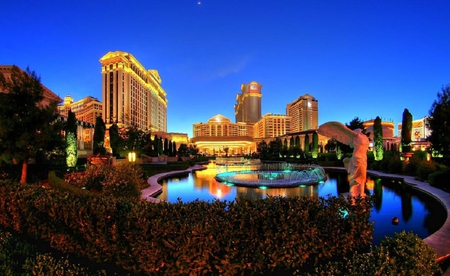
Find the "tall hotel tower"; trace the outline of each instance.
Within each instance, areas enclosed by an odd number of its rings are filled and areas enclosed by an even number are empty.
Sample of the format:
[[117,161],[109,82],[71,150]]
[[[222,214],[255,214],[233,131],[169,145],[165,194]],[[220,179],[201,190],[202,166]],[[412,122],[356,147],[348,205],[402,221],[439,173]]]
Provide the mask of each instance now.
[[254,81],[253,81],[248,84],[241,84],[241,90],[242,94],[237,94],[236,99],[237,102],[234,107],[235,111],[235,115],[236,123],[240,122],[249,123],[253,124],[257,122],[261,119],[261,100],[262,96],[261,91],[262,85]]
[[116,122],[120,128],[122,127],[135,126],[145,131],[158,132],[156,131],[167,132],[167,104],[166,93],[161,86],[162,82],[157,70],[148,70],[144,68],[134,56],[128,53],[119,51],[109,52],[100,59],[102,66],[102,83],[103,119],[107,127]]
[[297,132],[314,129],[318,129],[318,102],[315,98],[308,94],[305,94],[297,99],[291,103],[287,104],[286,111],[286,115],[291,117],[291,132]]

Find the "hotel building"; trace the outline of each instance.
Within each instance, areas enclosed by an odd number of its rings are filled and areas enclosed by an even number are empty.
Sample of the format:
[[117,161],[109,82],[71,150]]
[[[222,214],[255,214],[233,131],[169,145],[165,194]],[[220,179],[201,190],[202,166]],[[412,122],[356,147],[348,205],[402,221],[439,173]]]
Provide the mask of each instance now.
[[315,98],[308,94],[305,94],[286,106],[286,115],[291,117],[291,132],[298,132],[318,128],[318,102]]
[[241,84],[241,90],[242,94],[237,94],[236,99],[236,103],[234,107],[235,113],[235,119],[236,123],[240,122],[252,124],[258,122],[261,118],[261,101],[262,95],[261,93],[262,85],[254,81],[253,81],[248,84]]
[[[426,139],[431,133],[430,128],[429,130],[426,126],[425,120],[426,122],[426,117],[421,119],[415,120],[412,121],[412,130],[411,137],[412,145],[411,149],[414,150],[425,150],[429,148],[431,144],[428,140],[427,142]],[[401,135],[402,127],[402,123],[398,123],[398,132],[399,138]]]
[[102,67],[102,99],[103,105],[102,116],[107,127],[116,122],[119,128],[133,126],[137,127],[144,131],[159,132],[167,132],[167,102],[166,93],[161,86],[162,82],[157,70],[146,70],[135,57],[129,53],[118,51],[114,52],[109,52],[100,59]]
[[253,130],[253,125],[241,122],[233,123],[227,118],[219,114],[209,119],[207,123],[197,123],[193,125],[193,138],[191,138],[191,143],[195,144],[198,149],[200,154],[215,155],[221,156],[230,155],[234,155],[249,154],[256,151],[256,146],[252,136]]
[[264,138],[273,138],[277,137],[282,136],[290,132],[291,132],[291,117],[285,115],[268,113],[263,116],[258,122],[254,124],[253,129],[253,136],[255,139]]
[[64,98],[63,104],[58,106],[58,111],[60,115],[67,117],[69,110],[74,113],[77,120],[91,124],[95,124],[96,118],[102,116],[102,104],[97,98],[89,96],[81,100],[74,102],[72,97],[69,95]]

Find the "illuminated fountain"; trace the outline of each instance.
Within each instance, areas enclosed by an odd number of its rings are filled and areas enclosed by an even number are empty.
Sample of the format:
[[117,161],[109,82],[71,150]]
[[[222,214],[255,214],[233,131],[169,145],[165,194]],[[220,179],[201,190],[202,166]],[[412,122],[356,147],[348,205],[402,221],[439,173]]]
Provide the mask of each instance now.
[[305,165],[282,163],[276,163],[274,164],[262,164],[258,166],[243,166],[239,169],[234,168],[230,168],[227,166],[218,166],[215,178],[217,181],[231,185],[254,187],[275,187],[280,188],[293,187],[297,187],[301,185],[312,185],[326,181],[326,175],[325,171],[322,167],[315,165]]

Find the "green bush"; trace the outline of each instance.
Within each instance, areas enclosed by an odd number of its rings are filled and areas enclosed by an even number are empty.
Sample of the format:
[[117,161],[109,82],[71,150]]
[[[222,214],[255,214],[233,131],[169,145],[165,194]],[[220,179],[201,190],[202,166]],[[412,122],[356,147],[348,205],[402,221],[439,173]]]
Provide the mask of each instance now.
[[91,191],[95,191],[103,195],[118,197],[126,197],[139,198],[141,194],[140,190],[145,182],[143,172],[140,166],[137,164],[127,162],[123,162],[113,166],[104,164],[91,165],[83,172],[75,172],[65,175],[65,181],[76,187],[85,189]]
[[[0,224],[32,238],[49,242],[51,247],[64,253],[72,253],[98,263],[114,263],[131,273],[179,275],[192,273],[225,275],[291,272],[298,268],[306,269],[327,260],[365,250],[372,241],[373,226],[370,222],[370,198],[361,199],[354,206],[342,198],[276,197],[254,200],[241,200],[230,202],[216,201],[211,203],[202,201],[170,204],[166,203],[152,204],[145,201],[111,197],[75,196],[59,189],[45,189],[39,186],[0,182]],[[339,215],[343,208],[351,215],[345,217]],[[354,236],[360,237],[355,243]]]
[[73,264],[67,257],[63,258],[57,258],[52,256],[51,253],[43,253],[39,252],[39,248],[35,245],[9,232],[0,229],[0,275],[10,276],[21,275],[78,275],[82,276],[95,275],[107,275],[105,270],[94,270],[87,267],[83,267],[79,264]]
[[[393,237],[388,237],[381,241],[380,246],[372,247],[369,253],[355,254],[349,258],[344,258],[343,261],[336,261],[327,263],[320,267],[316,267],[314,273],[308,273],[303,275],[356,276],[377,275],[391,275],[408,276],[415,275],[419,276],[424,275],[441,275],[442,272],[436,260],[436,254],[433,249],[423,242],[416,234],[403,232],[397,234]],[[302,275],[300,272],[296,275]]]
[[373,170],[394,174],[402,174],[403,170],[404,163],[400,159],[400,155],[396,152],[385,152],[383,159],[379,161],[374,161],[370,163],[370,168]]
[[423,180],[428,180],[430,174],[431,174],[437,171],[438,167],[436,165],[433,161],[422,160],[417,168],[416,173],[417,178],[420,180],[425,181]]
[[431,173],[428,178],[428,183],[429,181],[430,185],[443,190],[446,191],[450,192],[450,184],[448,180],[449,178],[450,180],[450,168],[447,168]]

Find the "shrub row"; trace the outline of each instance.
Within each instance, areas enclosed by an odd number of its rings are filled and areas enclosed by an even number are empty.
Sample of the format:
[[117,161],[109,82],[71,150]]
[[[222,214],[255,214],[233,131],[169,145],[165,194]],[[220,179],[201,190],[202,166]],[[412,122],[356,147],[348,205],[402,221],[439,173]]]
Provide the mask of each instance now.
[[[60,189],[47,189],[34,185],[22,185],[9,181],[1,181],[0,186],[0,225],[30,237],[48,241],[52,247],[64,253],[72,253],[100,263],[114,263],[130,272],[148,274],[160,273],[171,274],[215,274],[226,275],[280,272],[307,271],[324,263],[348,258],[356,252],[366,252],[372,240],[373,225],[369,222],[371,204],[370,199],[359,199],[356,205],[349,204],[344,198],[274,197],[257,200],[239,200],[231,202],[215,201],[211,202],[197,201],[187,204],[180,202],[173,204],[164,203],[153,204],[143,201],[84,194],[76,195]],[[347,211],[348,215],[342,214],[343,209]]]
[[407,162],[402,161],[401,158],[400,153],[396,152],[386,152],[383,160],[379,161],[374,161],[370,163],[370,169],[384,172],[394,174],[400,174],[414,176],[423,181],[427,181],[430,174],[437,171],[441,169],[435,162],[426,160],[426,155],[423,154],[423,152],[419,152],[415,153],[413,157]]

